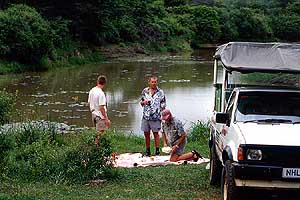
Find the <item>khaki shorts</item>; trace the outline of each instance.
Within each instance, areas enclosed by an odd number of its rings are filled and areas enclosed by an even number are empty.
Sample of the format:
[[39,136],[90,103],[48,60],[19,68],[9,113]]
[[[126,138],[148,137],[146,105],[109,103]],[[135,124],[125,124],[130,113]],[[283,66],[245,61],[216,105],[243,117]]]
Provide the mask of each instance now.
[[96,126],[96,131],[103,131],[107,129],[108,128],[106,124],[104,119],[102,119],[98,116],[94,115],[92,115],[92,121],[95,128]]

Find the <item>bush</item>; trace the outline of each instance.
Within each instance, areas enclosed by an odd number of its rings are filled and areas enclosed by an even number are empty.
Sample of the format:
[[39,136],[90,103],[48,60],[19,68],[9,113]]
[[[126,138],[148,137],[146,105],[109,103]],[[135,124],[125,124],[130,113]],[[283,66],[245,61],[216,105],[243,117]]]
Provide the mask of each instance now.
[[210,135],[209,134],[209,122],[198,121],[192,124],[191,131],[188,136],[188,140],[192,141],[196,141],[201,143],[202,144],[207,144]]
[[15,104],[15,97],[11,94],[5,91],[0,91],[0,125],[2,125],[9,122],[13,113],[13,109]]
[[242,8],[240,9],[220,9],[220,17],[222,34],[221,37],[222,40],[236,40],[237,38],[241,40],[268,40],[272,39],[272,30],[269,24],[269,18],[264,15],[259,14],[248,8]]
[[195,33],[195,37],[193,42],[196,47],[201,43],[203,43],[216,42],[219,38],[220,34],[220,30],[219,19],[217,13],[213,8],[205,6],[199,6],[194,9],[193,14],[193,20],[195,24],[196,28]]
[[185,5],[190,1],[188,0],[164,0],[164,3],[165,7],[171,7]]
[[50,22],[43,18],[35,9],[28,6],[19,4],[20,5],[13,5],[7,9],[0,12],[0,56],[8,60],[12,60],[28,64],[39,64],[43,57],[46,57],[51,54],[54,48],[63,46],[63,42],[68,32],[67,23],[66,21],[60,19]]
[[220,20],[220,28],[221,32],[220,36],[220,40],[224,42],[233,41],[239,38],[239,34],[237,25],[236,25],[234,20],[232,20],[233,18],[233,14],[229,9],[223,8],[215,8],[219,16]]
[[299,15],[300,13],[300,2],[296,2],[294,3],[289,3],[286,9],[287,13],[290,14],[294,14]]
[[60,48],[64,49],[69,47],[69,26],[71,22],[60,17],[50,21],[49,21],[52,33],[51,36],[53,39],[53,46],[56,48]]
[[111,168],[111,164],[110,157],[112,152],[110,142],[105,135],[102,137],[99,145],[95,145],[94,141],[96,134],[94,131],[86,131],[80,134],[73,134],[61,135],[54,131],[51,126],[43,127],[34,126],[29,123],[21,129],[12,129],[1,135],[0,150],[6,149],[1,154],[4,156],[0,165],[1,170],[6,177],[21,179],[25,181],[44,181],[74,183],[82,183],[93,179],[108,178]]
[[28,66],[19,63],[14,61],[0,61],[0,74],[17,73],[24,72],[27,68],[28,70]]
[[282,40],[287,41],[299,41],[300,39],[300,16],[296,15],[289,15],[291,16],[285,15],[279,15],[281,16],[274,17],[272,20],[272,27],[274,32],[274,36]]

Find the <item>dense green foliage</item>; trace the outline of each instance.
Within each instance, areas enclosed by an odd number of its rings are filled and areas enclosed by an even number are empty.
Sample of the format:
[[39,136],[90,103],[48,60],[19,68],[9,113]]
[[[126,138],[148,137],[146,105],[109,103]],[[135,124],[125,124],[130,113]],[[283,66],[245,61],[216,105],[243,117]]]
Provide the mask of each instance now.
[[18,179],[25,181],[46,181],[66,183],[80,183],[88,181],[92,179],[107,178],[110,172],[111,164],[109,159],[112,152],[110,142],[106,137],[102,137],[99,145],[94,144],[96,134],[92,131],[87,131],[80,134],[74,134],[62,135],[56,132],[56,129],[50,125],[46,127],[41,126],[31,123],[27,123],[18,128],[14,127],[7,131],[0,133],[0,167],[3,177]]
[[0,56],[5,58],[9,60],[13,60],[18,61],[22,63],[26,63],[30,64],[35,63],[39,63],[43,57],[51,55],[54,48],[62,45],[64,39],[63,36],[67,31],[67,27],[66,24],[55,21],[51,23],[43,18],[35,9],[24,5],[19,4],[8,8],[0,13]]
[[[300,41],[300,0],[294,0],[207,0],[203,1],[193,0],[107,0],[85,1],[63,1],[57,0],[49,1],[17,0],[4,0],[0,5],[0,31],[0,59],[3,60],[35,65],[41,68],[52,62],[69,61],[69,57],[76,57],[78,50],[76,46],[84,44],[88,48],[101,45],[114,44],[126,45],[132,43],[138,43],[150,49],[176,52],[200,47],[204,43],[222,43],[230,41],[259,41],[263,42],[274,41]],[[0,73],[15,71],[21,71],[14,65],[1,64]],[[80,58],[71,58],[80,62],[87,63]],[[19,68],[25,68],[19,64]],[[10,70],[14,66],[16,70]]]
[[9,122],[10,120],[12,115],[15,102],[15,98],[12,94],[8,93],[5,91],[0,91],[0,125],[2,125]]

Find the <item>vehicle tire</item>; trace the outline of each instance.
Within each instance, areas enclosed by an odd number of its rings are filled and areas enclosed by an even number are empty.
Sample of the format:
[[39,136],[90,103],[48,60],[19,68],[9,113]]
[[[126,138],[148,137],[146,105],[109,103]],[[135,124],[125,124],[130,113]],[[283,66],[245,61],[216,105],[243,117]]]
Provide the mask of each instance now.
[[212,141],[212,145],[210,149],[210,183],[212,185],[220,185],[221,181],[222,168],[222,164],[218,157],[216,153],[216,147],[214,141]]
[[235,186],[234,177],[233,167],[230,160],[228,160],[225,162],[225,166],[223,168],[221,180],[221,190],[222,200],[237,200],[238,198],[238,194],[239,192],[237,187]]

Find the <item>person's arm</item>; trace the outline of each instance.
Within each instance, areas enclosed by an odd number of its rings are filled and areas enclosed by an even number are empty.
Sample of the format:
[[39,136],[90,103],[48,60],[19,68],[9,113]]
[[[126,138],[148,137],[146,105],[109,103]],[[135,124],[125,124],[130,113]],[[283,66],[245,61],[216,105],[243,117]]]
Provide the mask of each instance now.
[[146,89],[144,89],[141,94],[141,98],[140,105],[143,106],[150,104],[148,103],[150,102],[146,99],[145,90]]
[[109,119],[105,110],[105,106],[104,105],[100,105],[99,108],[99,110],[103,116],[106,124],[108,126],[110,126],[111,123]]
[[100,93],[99,100],[99,110],[104,118],[106,124],[109,128],[111,122],[110,121],[107,115],[105,107],[106,105],[106,98],[103,92],[101,95]]
[[175,145],[179,146],[183,143],[186,137],[186,133],[182,133],[181,137],[179,139],[177,144]]
[[162,132],[162,140],[163,138],[164,147],[168,146],[167,143],[167,139],[165,133],[166,132]]
[[177,132],[180,137],[178,140],[177,144],[175,144],[172,148],[173,152],[174,151],[178,148],[179,148],[180,145],[183,144],[183,143],[186,138],[186,134],[184,130],[182,122],[178,120],[176,124],[176,126]]
[[179,148],[180,145],[183,144],[183,143],[186,138],[186,134],[187,133],[183,132],[180,137],[177,143],[178,144],[176,144],[172,147],[172,151],[174,151],[178,148]]

